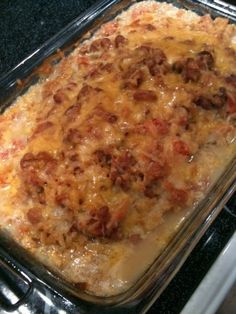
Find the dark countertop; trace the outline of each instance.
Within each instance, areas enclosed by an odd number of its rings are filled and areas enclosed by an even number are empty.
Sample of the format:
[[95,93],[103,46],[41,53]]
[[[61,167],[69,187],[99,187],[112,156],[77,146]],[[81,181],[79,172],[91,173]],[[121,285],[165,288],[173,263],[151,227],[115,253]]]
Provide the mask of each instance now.
[[[0,75],[8,71],[35,50],[48,39],[50,38],[75,18],[82,12],[98,1],[96,0],[87,0],[83,1],[79,0],[49,0],[17,0],[13,1],[9,0],[0,0]],[[233,4],[236,4],[235,0],[227,0],[226,2]]]
[[[40,0],[36,1],[32,0],[17,0],[13,1],[1,0],[0,6],[0,76],[8,71],[36,49],[43,43],[53,35],[57,33],[61,28],[65,26],[96,1],[92,0],[83,1],[71,0],[64,1],[62,0]],[[233,212],[233,216],[227,209],[223,210],[216,220],[208,230],[178,273],[158,300],[150,310],[148,314],[160,313],[169,314],[179,313],[182,308],[191,295],[235,230],[236,226],[236,196],[228,204],[228,208]],[[40,308],[34,311],[40,313]]]
[[8,71],[35,50],[48,39],[50,38],[64,27],[81,13],[97,1],[93,0],[80,1],[72,0],[65,1],[61,0],[36,0],[17,0],[13,1],[5,0],[1,0],[0,5],[0,75]]

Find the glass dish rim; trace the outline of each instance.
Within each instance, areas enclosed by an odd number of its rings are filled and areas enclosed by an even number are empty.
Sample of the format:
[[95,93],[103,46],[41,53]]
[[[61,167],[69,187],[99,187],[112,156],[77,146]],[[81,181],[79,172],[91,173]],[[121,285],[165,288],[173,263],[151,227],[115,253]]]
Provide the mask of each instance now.
[[[135,3],[135,1],[121,0],[102,0],[90,8],[55,35],[23,61],[7,73],[0,78],[0,86],[4,86],[9,85],[11,88],[17,84],[17,79],[21,76],[27,75],[44,60],[48,58],[54,52],[65,44],[84,27],[89,26],[89,22],[98,17],[105,12],[106,15],[114,5],[125,4],[125,6]],[[231,167],[231,171],[233,175],[228,177],[225,183],[226,187],[216,199],[219,201],[217,205],[213,202],[208,210],[208,216],[204,218],[201,223],[192,235],[190,243],[183,245],[181,260],[177,253],[176,257],[175,272],[170,268],[174,266],[170,264],[168,269],[167,264],[162,272],[166,282],[170,280],[180,267],[200,238],[219,213],[223,205],[236,189],[236,161],[234,157]],[[156,261],[161,262],[159,256],[148,269],[140,277],[132,287],[120,295],[109,297],[98,297],[76,291],[72,291],[70,287],[65,287],[65,283],[63,279],[59,285],[53,284],[53,280],[43,282],[39,277],[36,270],[29,270],[37,280],[57,291],[62,291],[62,295],[65,293],[71,294],[76,297],[80,298],[85,301],[107,306],[132,304],[145,292],[137,290],[132,292],[133,288],[137,285],[138,282],[144,281],[144,284],[140,283],[141,287],[145,287],[145,291],[149,289],[151,284],[147,287],[148,282],[145,278],[148,272],[153,272],[152,268],[157,268]],[[185,7],[195,5],[198,9],[209,10],[219,16],[225,16],[225,12],[219,13],[214,9],[208,7],[206,1],[176,0],[167,2]],[[193,225],[189,224],[186,228],[182,228],[176,235],[180,234]],[[155,293],[155,296],[159,295],[164,288],[162,279],[162,286],[158,288],[159,293]],[[228,17],[236,19],[236,10]],[[157,275],[151,280],[157,282]],[[11,262],[17,264],[17,258],[16,258]],[[196,210],[195,217],[197,214],[197,208]],[[127,295],[129,291],[130,296]],[[61,280],[58,276],[57,279]],[[27,266],[23,265],[23,268]],[[208,195],[208,197],[213,198]]]

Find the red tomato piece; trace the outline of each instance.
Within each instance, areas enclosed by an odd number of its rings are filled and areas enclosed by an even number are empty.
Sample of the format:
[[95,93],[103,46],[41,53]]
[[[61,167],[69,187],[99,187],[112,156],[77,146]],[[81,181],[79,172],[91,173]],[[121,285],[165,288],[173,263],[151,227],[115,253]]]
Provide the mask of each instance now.
[[185,189],[175,188],[173,184],[170,182],[166,182],[165,186],[167,190],[170,194],[170,197],[172,201],[178,205],[185,205],[188,199],[188,193],[187,189]]
[[190,154],[190,150],[189,147],[184,141],[180,140],[177,140],[173,142],[173,148],[174,152],[175,152],[182,155],[187,156],[191,155]]
[[232,98],[233,97],[228,97],[227,104],[227,112],[231,114],[235,113],[236,111],[236,99]]

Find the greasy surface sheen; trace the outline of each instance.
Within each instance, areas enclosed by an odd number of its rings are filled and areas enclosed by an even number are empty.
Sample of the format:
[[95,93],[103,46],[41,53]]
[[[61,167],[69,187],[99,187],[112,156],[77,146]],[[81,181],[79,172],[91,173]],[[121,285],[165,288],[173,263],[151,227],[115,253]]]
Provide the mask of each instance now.
[[234,41],[235,29],[222,19],[211,20],[208,16],[201,18],[189,12],[178,10],[168,5],[149,2],[135,6],[114,21],[106,25],[90,40],[61,62],[47,80],[36,86],[23,96],[0,119],[1,147],[0,153],[1,223],[27,248],[47,264],[58,270],[69,280],[98,295],[115,294],[127,288],[158,253],[188,212],[201,199],[235,153],[236,67]]

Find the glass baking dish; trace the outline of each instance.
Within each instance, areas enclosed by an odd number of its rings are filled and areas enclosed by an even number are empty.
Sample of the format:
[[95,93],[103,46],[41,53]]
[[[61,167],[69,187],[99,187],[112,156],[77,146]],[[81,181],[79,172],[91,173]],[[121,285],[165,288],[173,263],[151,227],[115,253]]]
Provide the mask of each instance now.
[[[60,278],[40,263],[5,234],[1,231],[0,243],[1,247],[0,254],[2,261],[14,270],[32,287],[39,283],[47,286],[54,291],[78,304],[81,313],[87,312],[92,313],[142,313],[146,311],[165,288],[183,263],[200,238],[217,216],[225,203],[236,189],[236,156],[227,167],[224,173],[210,191],[207,196],[189,216],[162,253],[130,289],[119,295],[111,297],[96,297],[83,292],[73,285]],[[60,60],[62,53],[68,54],[73,50],[76,42],[81,41],[98,28],[105,22],[113,18],[123,10],[127,8],[136,1],[120,0],[109,1],[105,0],[92,7],[18,65],[10,72],[0,79],[0,97],[1,111],[11,104],[16,97],[24,92],[41,77],[47,75],[45,68],[50,63],[55,63]],[[221,4],[210,1],[184,1],[167,1],[181,8],[187,8],[201,14],[209,13],[213,16],[226,16],[234,23],[236,19],[236,9],[225,7]]]

